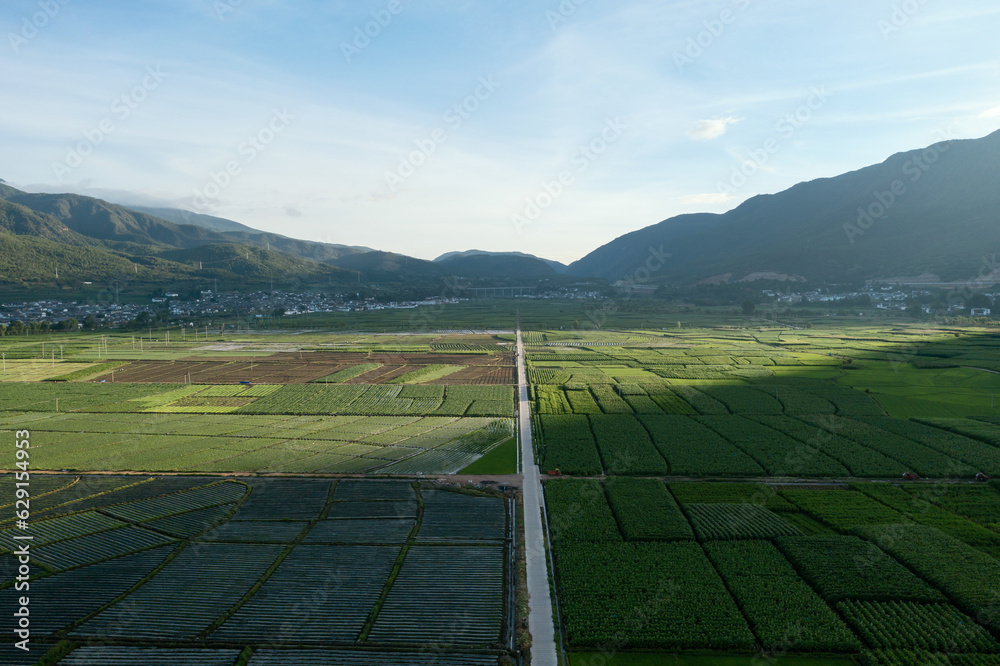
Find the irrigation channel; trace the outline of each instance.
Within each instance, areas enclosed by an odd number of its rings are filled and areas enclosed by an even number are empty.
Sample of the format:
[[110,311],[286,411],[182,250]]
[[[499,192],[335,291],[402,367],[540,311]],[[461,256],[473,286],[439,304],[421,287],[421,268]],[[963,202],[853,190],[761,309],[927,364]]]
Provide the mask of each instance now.
[[527,587],[530,596],[528,624],[532,639],[532,664],[536,666],[557,666],[558,662],[547,561],[548,554],[547,539],[543,521],[544,501],[539,472],[534,456],[524,352],[519,324],[516,333],[518,390],[519,396],[519,426],[523,487]]

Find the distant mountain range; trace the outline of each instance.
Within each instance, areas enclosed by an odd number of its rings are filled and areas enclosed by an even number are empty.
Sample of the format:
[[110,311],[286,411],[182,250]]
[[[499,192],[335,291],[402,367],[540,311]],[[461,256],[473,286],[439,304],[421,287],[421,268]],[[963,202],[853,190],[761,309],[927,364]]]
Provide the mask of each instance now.
[[448,264],[452,266],[467,264],[472,264],[478,261],[485,261],[499,267],[508,261],[515,267],[518,263],[522,268],[527,269],[533,274],[546,275],[551,273],[538,265],[534,262],[541,262],[552,268],[551,272],[558,274],[565,274],[569,267],[559,262],[538,257],[534,255],[517,252],[495,252],[472,249],[464,252],[449,252],[441,255],[433,260],[436,263]]
[[280,288],[301,289],[313,286],[350,286],[373,282],[391,290],[404,285],[409,292],[422,287],[426,293],[440,291],[441,280],[452,275],[473,280],[519,280],[553,276],[565,266],[518,253],[484,253],[478,257],[465,252],[434,262],[360,247],[307,241],[257,230],[232,220],[171,208],[127,207],[91,197],[74,194],[27,193],[0,182],[0,282],[23,287],[126,279],[137,282],[177,283],[221,280],[228,288],[276,285]]
[[135,281],[195,282],[219,278],[231,287],[287,282],[290,286],[380,284],[439,286],[443,278],[455,276],[482,283],[499,282],[509,284],[579,277],[680,286],[753,281],[805,281],[816,283],[924,275],[945,280],[967,280],[982,276],[982,266],[1000,251],[1000,131],[981,139],[953,141],[895,155],[882,163],[836,177],[805,182],[778,194],[756,196],[726,214],[685,214],[623,235],[568,266],[527,253],[474,250],[446,253],[430,261],[362,247],[305,241],[255,229],[231,220],[173,208],[127,207],[78,194],[31,194],[0,182],[0,283],[27,288],[67,280],[109,280],[128,276]]
[[1000,252],[1000,131],[981,139],[953,141],[895,155],[882,163],[833,178],[801,183],[779,194],[755,196],[728,213],[682,215],[624,235],[599,248],[569,266],[570,274],[602,277],[612,280],[667,282],[685,284],[763,279],[805,279],[818,283],[932,274],[946,280],[975,279],[985,258]]

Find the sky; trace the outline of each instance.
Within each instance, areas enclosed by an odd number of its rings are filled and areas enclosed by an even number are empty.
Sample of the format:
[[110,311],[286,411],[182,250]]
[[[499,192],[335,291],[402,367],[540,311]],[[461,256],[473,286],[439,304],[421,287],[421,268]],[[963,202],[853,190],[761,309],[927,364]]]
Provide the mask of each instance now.
[[256,228],[304,239],[377,248],[428,259],[455,250],[521,251],[569,263],[618,236],[685,212],[725,212],[757,194],[778,192],[804,180],[838,175],[944,139],[980,138],[1000,128],[1000,56],[995,47],[1000,7],[980,0],[514,0],[502,2],[482,0],[147,0],[125,3],[96,0],[5,0],[0,15],[0,178],[29,191],[76,192],[123,203],[170,206],[233,219]]

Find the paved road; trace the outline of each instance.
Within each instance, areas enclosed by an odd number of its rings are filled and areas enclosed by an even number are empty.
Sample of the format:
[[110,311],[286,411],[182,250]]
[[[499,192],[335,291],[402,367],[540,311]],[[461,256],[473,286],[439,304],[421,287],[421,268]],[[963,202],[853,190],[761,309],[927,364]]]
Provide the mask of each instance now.
[[558,662],[553,621],[553,610],[548,577],[546,539],[542,521],[542,505],[544,501],[538,467],[534,463],[534,457],[523,345],[519,327],[517,333],[517,367],[519,390],[519,419],[521,450],[526,554],[527,584],[530,597],[528,622],[532,640],[531,656],[533,666],[557,666]]

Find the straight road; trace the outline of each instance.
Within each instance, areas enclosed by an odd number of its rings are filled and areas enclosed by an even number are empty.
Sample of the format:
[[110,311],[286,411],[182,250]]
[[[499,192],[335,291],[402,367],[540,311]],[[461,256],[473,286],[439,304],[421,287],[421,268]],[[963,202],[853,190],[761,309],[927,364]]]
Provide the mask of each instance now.
[[558,666],[553,619],[553,609],[549,583],[547,561],[547,541],[542,519],[543,496],[539,472],[534,456],[523,344],[519,324],[516,334],[518,384],[519,388],[519,420],[523,487],[527,585],[530,597],[528,622],[532,640],[531,656],[533,666]]

